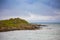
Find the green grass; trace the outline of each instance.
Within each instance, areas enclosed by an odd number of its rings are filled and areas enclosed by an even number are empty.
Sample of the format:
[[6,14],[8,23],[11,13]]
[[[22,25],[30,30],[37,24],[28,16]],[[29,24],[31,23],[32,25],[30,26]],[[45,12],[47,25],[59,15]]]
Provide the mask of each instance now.
[[3,27],[16,27],[21,25],[25,25],[29,24],[26,20],[18,18],[10,18],[12,19],[4,20],[0,20],[0,28]]

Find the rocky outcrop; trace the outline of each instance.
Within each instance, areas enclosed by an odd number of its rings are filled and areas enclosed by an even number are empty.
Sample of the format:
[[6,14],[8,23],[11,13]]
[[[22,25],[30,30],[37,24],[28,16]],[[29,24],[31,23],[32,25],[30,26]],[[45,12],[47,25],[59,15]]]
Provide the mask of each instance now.
[[31,25],[22,25],[15,27],[2,27],[0,28],[0,32],[8,31],[19,30],[35,30],[40,29],[40,26],[38,25],[33,25],[29,24]]
[[0,20],[0,32],[6,31],[19,30],[34,30],[42,28],[39,26],[44,26],[42,25],[34,24],[30,24],[30,23],[23,19],[17,18],[10,18],[12,19],[4,20]]

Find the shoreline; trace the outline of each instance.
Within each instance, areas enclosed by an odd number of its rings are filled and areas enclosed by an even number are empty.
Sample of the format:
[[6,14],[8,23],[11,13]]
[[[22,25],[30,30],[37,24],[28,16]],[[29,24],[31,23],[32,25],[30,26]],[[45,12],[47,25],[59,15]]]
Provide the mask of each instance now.
[[36,30],[42,28],[39,26],[46,26],[44,25],[38,24],[34,24],[30,23],[27,21],[23,19],[19,18],[9,18],[11,19],[1,20],[0,21],[0,32],[8,31],[19,30]]
[[41,25],[35,24],[31,24],[26,26],[22,26],[19,28],[20,27],[16,28],[15,27],[11,28],[7,27],[5,28],[1,28],[0,31],[1,32],[13,31],[18,30],[37,30],[42,28],[39,26],[47,26],[45,25]]

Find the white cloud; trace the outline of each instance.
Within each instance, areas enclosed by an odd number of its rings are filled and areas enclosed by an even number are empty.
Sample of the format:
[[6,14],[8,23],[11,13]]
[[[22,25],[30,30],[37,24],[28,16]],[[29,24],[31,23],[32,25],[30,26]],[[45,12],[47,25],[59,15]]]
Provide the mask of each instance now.
[[20,17],[29,21],[39,21],[37,20],[42,21],[50,21],[48,20],[52,21],[50,20],[55,20],[56,18],[52,16],[50,16],[38,15],[31,13],[29,13],[29,16],[26,16]]
[[[35,21],[40,22],[45,22],[50,21],[54,21],[58,19],[59,19],[60,16],[59,15],[53,16],[48,16],[35,14],[30,12],[26,12],[28,16],[24,15],[26,16],[10,16],[0,17],[0,19],[6,19],[13,18],[17,18],[18,17],[26,20],[30,22],[37,22]],[[58,14],[59,14],[59,13],[58,12]]]

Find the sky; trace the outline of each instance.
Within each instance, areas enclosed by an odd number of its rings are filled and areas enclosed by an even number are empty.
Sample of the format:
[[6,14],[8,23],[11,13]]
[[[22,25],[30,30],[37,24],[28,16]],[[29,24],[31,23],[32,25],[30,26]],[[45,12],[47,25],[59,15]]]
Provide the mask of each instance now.
[[0,0],[0,20],[12,18],[17,18],[18,17],[26,20],[30,22],[60,22],[60,0]]

